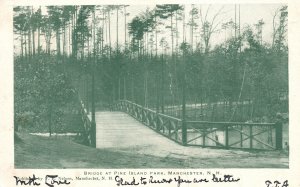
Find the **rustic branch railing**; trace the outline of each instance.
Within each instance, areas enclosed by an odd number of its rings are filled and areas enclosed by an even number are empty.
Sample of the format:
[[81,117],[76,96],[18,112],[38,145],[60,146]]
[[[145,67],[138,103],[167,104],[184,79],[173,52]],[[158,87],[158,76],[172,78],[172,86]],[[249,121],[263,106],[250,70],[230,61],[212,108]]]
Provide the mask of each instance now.
[[182,131],[182,120],[177,118],[162,114],[129,101],[125,100],[121,100],[114,104],[113,109],[125,112],[152,129],[166,137],[180,144],[184,144],[182,137],[185,136],[181,133],[186,132],[187,141],[186,145],[190,146],[213,147],[223,148],[258,149],[269,150],[282,149],[282,124],[278,123],[253,123],[231,122],[220,122],[198,121],[186,121],[186,131]]
[[137,104],[131,102],[129,101],[123,100],[121,101],[120,101],[115,104],[113,109],[122,111],[127,113],[139,121],[160,134],[180,144],[182,144],[181,123],[181,119],[176,118],[169,116],[163,114],[157,113],[151,109],[145,108]]
[[187,143],[189,145],[196,145],[206,147],[238,148],[247,149],[257,149],[270,150],[281,149],[282,139],[282,131],[275,130],[280,128],[281,124],[271,123],[252,123],[230,122],[218,122],[196,121],[187,121],[187,138],[188,136]]
[[80,110],[81,118],[83,123],[84,129],[84,137],[86,137],[87,141],[88,144],[91,145],[91,120],[89,119],[87,110],[86,110],[84,105],[82,101],[81,100],[81,105]]

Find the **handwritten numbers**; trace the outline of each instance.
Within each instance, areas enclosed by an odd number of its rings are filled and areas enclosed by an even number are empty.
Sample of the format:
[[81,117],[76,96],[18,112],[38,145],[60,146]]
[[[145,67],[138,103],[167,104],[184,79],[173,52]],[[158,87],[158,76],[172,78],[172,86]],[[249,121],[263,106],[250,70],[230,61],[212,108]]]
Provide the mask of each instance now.
[[283,187],[288,187],[289,185],[288,184],[288,180],[285,180],[282,186]]
[[268,180],[266,181],[265,182],[266,186],[269,187],[288,187],[289,185],[288,184],[288,180],[286,180],[282,183],[276,180],[272,182],[273,181]]

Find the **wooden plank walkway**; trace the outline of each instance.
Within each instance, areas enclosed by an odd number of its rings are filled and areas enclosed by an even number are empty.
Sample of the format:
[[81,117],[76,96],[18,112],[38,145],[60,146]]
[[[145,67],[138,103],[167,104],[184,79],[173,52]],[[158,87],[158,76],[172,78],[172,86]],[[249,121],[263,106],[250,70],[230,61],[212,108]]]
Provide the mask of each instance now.
[[96,144],[97,148],[133,148],[149,146],[159,146],[161,143],[173,145],[177,144],[170,140],[160,135],[151,129],[142,124],[127,114],[122,112],[96,112]]

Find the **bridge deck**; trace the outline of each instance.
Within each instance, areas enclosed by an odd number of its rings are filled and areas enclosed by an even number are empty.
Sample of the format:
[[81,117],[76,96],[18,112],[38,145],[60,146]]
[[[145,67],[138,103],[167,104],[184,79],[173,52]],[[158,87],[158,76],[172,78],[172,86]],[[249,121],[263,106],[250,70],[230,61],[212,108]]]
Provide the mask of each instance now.
[[122,112],[96,112],[96,144],[97,148],[106,148],[121,151],[126,151],[138,153],[163,157],[171,157],[184,158],[195,157],[199,158],[204,157],[234,156],[238,155],[240,156],[244,155],[245,156],[250,154],[242,151],[237,151],[233,152],[228,150],[223,150],[211,149],[196,147],[185,147],[180,145],[157,133],[139,122],[127,114]]
[[122,112],[96,112],[96,130],[97,134],[96,144],[98,148],[127,148],[132,147],[130,148],[136,147],[135,148],[139,147],[164,145],[168,146],[175,145],[175,143],[160,135],[155,132],[142,124],[127,114]]

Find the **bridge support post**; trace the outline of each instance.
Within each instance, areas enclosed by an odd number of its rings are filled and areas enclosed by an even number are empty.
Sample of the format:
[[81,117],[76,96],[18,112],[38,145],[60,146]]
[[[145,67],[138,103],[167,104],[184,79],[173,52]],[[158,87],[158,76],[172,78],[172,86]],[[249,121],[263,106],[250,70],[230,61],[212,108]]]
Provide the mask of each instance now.
[[[93,42],[94,46],[93,51],[93,59],[94,57],[92,64],[92,99],[91,97],[92,103],[92,111],[91,118],[92,116],[91,125],[91,146],[96,148],[96,129],[95,112],[95,77],[96,59],[95,41],[95,25],[94,23],[93,32]],[[93,11],[93,22],[95,19],[95,11]]]
[[229,147],[229,128],[227,124],[225,127],[225,148],[228,149]]
[[276,145],[276,149],[278,150],[282,150],[283,146],[282,145],[283,134],[282,133],[282,123],[279,121],[278,120],[275,124],[275,131]]
[[90,134],[91,140],[91,146],[95,148],[96,148],[96,129],[95,112],[95,100],[94,96],[95,88],[94,89],[95,85],[95,81],[94,72],[92,69],[93,73],[92,78],[92,105],[91,118],[92,116],[91,123],[91,130]]
[[250,135],[249,134],[250,138],[250,149],[254,148],[253,147],[253,126],[251,125],[249,126],[250,130],[249,128],[249,133]]
[[96,148],[96,125],[95,121],[92,121],[91,124],[91,133],[90,131],[91,135],[91,146],[95,148]]
[[[186,65],[184,64],[184,68],[183,73],[182,79],[183,77],[182,86],[182,143],[185,147],[187,144],[187,132],[186,115],[186,76],[185,78],[186,74],[185,71]],[[185,59],[184,57],[184,62],[185,64]]]
[[186,121],[184,120],[182,120],[182,143],[185,147],[187,144],[187,130]]

